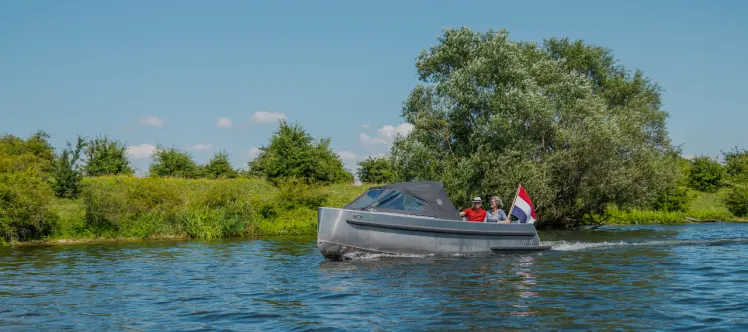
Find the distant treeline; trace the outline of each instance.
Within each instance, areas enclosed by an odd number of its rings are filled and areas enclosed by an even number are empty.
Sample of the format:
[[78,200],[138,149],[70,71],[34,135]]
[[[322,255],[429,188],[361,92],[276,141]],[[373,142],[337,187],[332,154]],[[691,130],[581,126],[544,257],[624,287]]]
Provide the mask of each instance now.
[[[39,132],[25,139],[9,135],[0,138],[0,243],[43,239],[144,238],[182,237],[203,238],[289,234],[313,234],[317,206],[342,206],[367,188],[349,185],[350,175],[334,178],[335,172],[320,172],[316,167],[324,166],[322,158],[333,158],[318,144],[309,144],[306,149],[318,149],[316,153],[301,153],[290,147],[271,143],[278,141],[293,142],[297,140],[284,140],[285,135],[276,135],[265,150],[266,156],[271,156],[275,148],[309,158],[308,163],[301,163],[282,153],[273,157],[289,162],[297,168],[279,166],[266,173],[232,170],[226,161],[226,154],[220,153],[206,165],[196,166],[186,154],[172,149],[165,149],[154,155],[151,169],[173,169],[166,173],[153,172],[146,178],[135,178],[119,142],[101,138],[85,141],[80,149],[71,145],[59,154],[55,154],[44,133]],[[659,197],[648,210],[626,213],[614,207],[605,211],[619,222],[683,222],[685,216],[709,218],[732,218],[718,206],[726,205],[732,215],[743,217],[748,214],[748,199],[745,194],[748,175],[748,152],[735,149],[725,153],[721,161],[705,157],[679,160],[680,178],[676,186]],[[364,183],[387,183],[401,180],[393,156],[370,158],[359,163],[358,175]],[[700,193],[714,192],[722,201],[708,201],[696,211],[689,205]],[[303,132],[302,128],[281,123],[278,134],[291,128],[294,133]],[[342,165],[332,162],[336,170],[342,170]],[[303,165],[311,165],[305,173]]]
[[[243,220],[240,227],[224,232],[217,232],[218,236],[231,235],[266,234],[251,227],[251,220],[269,220],[289,209],[300,207],[308,209],[299,215],[316,215],[316,206],[323,205],[329,195],[318,187],[344,183],[348,186],[353,180],[353,174],[344,169],[342,162],[329,146],[329,139],[314,139],[298,124],[291,124],[282,121],[269,143],[249,165],[249,171],[232,169],[226,152],[216,153],[206,165],[198,165],[189,154],[174,148],[159,147],[152,157],[148,178],[198,180],[245,179],[232,185],[224,183],[206,195],[217,190],[230,196],[220,196],[225,202],[216,201],[215,197],[202,197],[200,188],[210,188],[213,184],[173,186],[176,182],[151,182],[133,177],[134,170],[128,159],[126,146],[121,142],[105,137],[88,138],[78,137],[75,144],[70,143],[59,153],[55,153],[47,134],[40,131],[26,138],[9,135],[0,135],[0,239],[3,243],[44,238],[54,234],[62,224],[70,226],[70,220],[60,224],[60,215],[52,210],[62,200],[83,200],[85,214],[79,217],[75,232],[65,231],[64,234],[87,234],[93,236],[104,234],[120,234],[120,228],[150,220],[165,225],[187,225],[189,220],[204,220],[197,217],[190,219],[191,214],[201,210],[196,202],[203,202],[212,208],[210,218],[219,218],[225,212],[238,206],[236,200],[254,188],[238,189],[242,185],[259,185],[267,183],[280,192],[279,196],[266,189],[264,195],[282,201],[256,205],[231,218]],[[102,182],[94,179],[114,176],[132,178],[128,181]],[[157,234],[180,234],[177,230],[185,228],[175,227],[170,231]],[[252,200],[258,203],[257,196],[264,194],[255,192]],[[168,200],[182,203],[169,207]],[[119,185],[102,187],[103,183],[115,183]],[[167,214],[150,212],[169,210]],[[289,233],[281,228],[280,233]],[[279,188],[293,188],[284,191]]]

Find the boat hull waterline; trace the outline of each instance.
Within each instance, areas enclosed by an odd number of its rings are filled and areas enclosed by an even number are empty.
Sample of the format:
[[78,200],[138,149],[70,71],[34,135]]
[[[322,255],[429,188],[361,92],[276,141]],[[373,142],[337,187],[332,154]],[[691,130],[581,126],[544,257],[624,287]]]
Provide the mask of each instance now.
[[344,260],[367,254],[435,256],[492,254],[496,253],[538,251],[549,250],[550,246],[540,245],[540,239],[533,224],[507,224],[477,223],[401,214],[320,207],[318,211],[318,235],[317,244],[323,256],[330,260]]

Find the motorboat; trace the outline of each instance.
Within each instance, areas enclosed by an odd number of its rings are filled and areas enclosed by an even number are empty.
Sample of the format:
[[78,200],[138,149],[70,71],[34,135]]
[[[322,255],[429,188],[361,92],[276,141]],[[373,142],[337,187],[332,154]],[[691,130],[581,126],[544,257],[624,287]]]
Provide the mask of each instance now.
[[443,184],[437,181],[420,181],[418,182],[404,182],[372,187],[342,208],[318,207],[317,244],[323,256],[329,260],[343,260],[369,254],[402,255],[433,255],[490,254],[506,252],[520,252],[549,250],[550,246],[540,245],[540,239],[533,223],[500,223],[468,222],[461,219],[460,214],[446,194]]

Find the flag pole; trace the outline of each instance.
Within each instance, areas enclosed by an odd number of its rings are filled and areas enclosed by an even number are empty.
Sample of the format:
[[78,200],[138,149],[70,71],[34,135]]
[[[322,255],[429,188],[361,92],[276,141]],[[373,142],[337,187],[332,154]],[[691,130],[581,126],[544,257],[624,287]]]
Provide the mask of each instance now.
[[507,219],[510,220],[511,214],[513,209],[515,205],[517,196],[518,196],[521,185],[521,182],[518,184],[517,191],[514,197],[513,202],[510,209],[508,214],[507,215]]

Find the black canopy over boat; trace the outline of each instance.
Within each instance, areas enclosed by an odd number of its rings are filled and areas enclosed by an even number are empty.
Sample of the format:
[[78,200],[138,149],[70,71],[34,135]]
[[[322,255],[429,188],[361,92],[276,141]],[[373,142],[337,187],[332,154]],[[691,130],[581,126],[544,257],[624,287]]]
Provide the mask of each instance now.
[[433,181],[423,181],[421,182],[403,182],[373,187],[342,208],[353,210],[365,210],[397,213],[404,214],[426,216],[447,220],[460,220],[460,215],[447,195],[441,182]]

